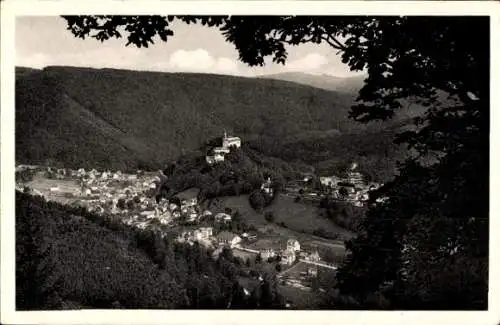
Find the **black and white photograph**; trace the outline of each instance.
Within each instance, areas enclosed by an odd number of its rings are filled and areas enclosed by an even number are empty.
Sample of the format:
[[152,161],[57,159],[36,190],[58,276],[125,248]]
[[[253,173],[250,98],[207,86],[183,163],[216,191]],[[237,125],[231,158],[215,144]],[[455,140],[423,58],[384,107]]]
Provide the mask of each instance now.
[[[328,13],[232,13],[230,7],[218,14],[205,14],[201,1],[199,13],[182,14],[165,6],[156,13],[73,14],[16,14],[13,19],[10,105],[2,102],[2,229],[8,220],[11,242],[2,237],[2,265],[6,249],[11,250],[12,291],[2,292],[2,299],[10,295],[14,312],[26,312],[162,310],[201,311],[205,310],[276,311],[289,316],[298,311],[470,311],[487,312],[492,310],[491,232],[491,165],[493,27],[499,17],[476,9],[472,14],[369,14],[360,10],[345,14]],[[275,323],[253,313],[240,317]],[[9,140],[3,136],[6,127],[13,131]],[[323,314],[325,324],[335,320]],[[2,90],[6,72],[2,64]],[[5,204],[13,207],[6,215]]]

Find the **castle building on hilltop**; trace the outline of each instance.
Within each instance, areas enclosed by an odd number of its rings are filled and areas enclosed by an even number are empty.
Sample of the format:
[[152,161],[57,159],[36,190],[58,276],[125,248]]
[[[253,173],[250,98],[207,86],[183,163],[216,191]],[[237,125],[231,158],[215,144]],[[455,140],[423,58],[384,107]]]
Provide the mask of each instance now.
[[239,148],[241,147],[241,139],[238,137],[228,137],[226,131],[224,131],[224,135],[222,139],[222,147],[217,147],[213,148],[212,153],[211,155],[207,155],[206,158],[206,162],[209,164],[215,164],[213,163],[224,161],[225,155],[226,154],[230,152],[230,148],[232,147]]
[[261,185],[261,190],[265,193],[271,195],[273,194],[273,190],[272,183],[270,177],[268,177],[266,181]]
[[241,146],[241,139],[238,137],[228,137],[226,131],[224,131],[224,135],[222,145],[223,148],[228,148],[233,147],[240,148]]

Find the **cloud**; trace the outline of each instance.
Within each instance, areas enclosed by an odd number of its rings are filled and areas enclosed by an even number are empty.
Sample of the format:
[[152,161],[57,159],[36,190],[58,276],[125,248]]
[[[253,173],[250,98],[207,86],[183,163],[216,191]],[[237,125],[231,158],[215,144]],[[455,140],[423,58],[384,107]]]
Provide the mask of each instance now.
[[211,67],[215,64],[213,57],[209,53],[209,52],[203,49],[199,49],[191,51],[178,50],[171,55],[169,61],[169,66],[174,69],[189,70],[206,70]]
[[78,53],[65,53],[63,52],[51,55],[41,52],[28,55],[18,55],[16,59],[16,65],[37,68],[56,65],[61,66],[75,66],[101,68],[122,68],[122,69],[138,67],[139,69],[141,63],[147,61],[142,53],[133,48],[125,48],[119,54],[112,48],[103,46],[102,48]]
[[190,50],[192,51],[182,50],[178,50],[171,54],[168,63],[168,68],[175,70],[190,72],[195,72],[234,73],[238,71],[238,66],[235,60],[225,57],[215,58],[205,49]]
[[317,71],[323,67],[328,64],[328,59],[324,56],[320,54],[316,53],[310,53],[305,56],[299,59],[294,60],[290,61],[285,65],[285,69],[291,71],[309,72],[313,72]]
[[134,69],[156,71],[220,73],[221,74],[240,74],[238,63],[237,61],[227,57],[213,57],[206,49],[186,50],[181,49],[174,52],[165,60],[159,60],[153,57],[149,57],[147,51],[141,50],[131,47],[122,48],[118,51],[111,47],[104,47],[89,51],[77,53],[59,53],[55,55],[49,55],[46,53],[36,53],[28,55],[18,55],[16,61],[17,66],[24,66],[36,68],[41,68],[52,65],[61,65],[103,68]]

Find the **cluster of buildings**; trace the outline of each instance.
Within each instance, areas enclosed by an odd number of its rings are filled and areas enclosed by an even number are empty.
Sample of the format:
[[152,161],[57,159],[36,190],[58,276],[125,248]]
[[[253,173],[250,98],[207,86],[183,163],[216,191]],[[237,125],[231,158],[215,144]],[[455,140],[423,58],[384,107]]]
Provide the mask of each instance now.
[[231,148],[241,148],[241,139],[238,137],[228,137],[225,131],[222,140],[222,147],[215,147],[211,149],[211,153],[206,156],[206,162],[210,165],[220,162],[225,160],[225,155],[229,153]]
[[90,210],[98,213],[125,214],[131,211],[137,212],[144,215],[150,215],[155,211],[162,212],[163,208],[157,205],[151,194],[161,185],[161,179],[165,177],[161,171],[155,177],[151,174],[147,175],[141,172],[134,174],[125,174],[119,171],[114,172],[108,171],[104,171],[100,172],[94,169],[88,172],[83,169],[79,169],[76,173],[79,182],[80,196],[79,204],[83,204]]
[[276,250],[270,248],[260,249],[259,253],[263,261],[265,261],[279,257],[280,263],[284,265],[292,265],[298,258],[303,259],[319,261],[319,256],[317,251],[311,253],[303,251],[301,249],[300,243],[295,239],[288,239],[284,249]]
[[240,246],[243,241],[248,240],[248,234],[243,234],[239,235],[234,233],[230,231],[220,231],[217,235],[214,231],[213,227],[206,227],[206,226],[190,230],[186,230],[180,231],[176,237],[176,241],[179,242],[192,244],[195,242],[202,244],[207,247],[212,247],[221,248],[226,247],[232,249]]
[[[321,194],[326,194],[338,200],[350,202],[355,206],[362,207],[369,198],[369,192],[378,188],[382,185],[374,183],[369,184],[365,181],[364,177],[360,172],[356,170],[357,164],[353,163],[351,167],[347,172],[346,178],[333,175],[331,176],[319,177],[319,181],[322,186],[323,190]],[[320,194],[306,187],[302,187],[303,196],[313,199],[320,199]],[[291,192],[297,192],[301,189],[298,187],[289,188],[287,189]],[[306,176],[302,183],[306,183],[311,180],[311,176]]]
[[143,229],[149,226],[158,225],[171,225],[176,219],[195,223],[203,216],[211,215],[210,211],[201,212],[196,197],[174,202],[164,199],[157,202],[154,196],[166,177],[161,170],[157,174],[138,171],[136,174],[126,174],[119,171],[98,171],[94,169],[87,171],[82,168],[77,170],[63,169],[53,169],[49,167],[46,171],[51,178],[62,179],[72,179],[78,182],[79,191],[72,193],[73,197],[78,198],[74,203],[98,214],[107,214],[120,215],[124,223]]
[[352,169],[347,172],[347,178],[339,178],[334,176],[328,177],[320,177],[321,184],[326,187],[329,192],[335,199],[347,201],[358,207],[362,207],[369,198],[369,192],[378,189],[381,185],[376,183],[368,184],[364,181],[363,175],[359,172]]

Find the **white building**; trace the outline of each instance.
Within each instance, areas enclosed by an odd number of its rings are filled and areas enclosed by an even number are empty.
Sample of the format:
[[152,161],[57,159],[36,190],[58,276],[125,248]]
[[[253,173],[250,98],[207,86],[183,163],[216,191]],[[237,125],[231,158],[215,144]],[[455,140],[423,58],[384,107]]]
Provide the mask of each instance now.
[[209,164],[213,164],[217,162],[221,162],[224,161],[225,157],[225,153],[226,154],[230,152],[229,148],[219,147],[217,147],[213,149],[213,151],[212,155],[207,155],[206,158],[206,162]]
[[193,240],[198,241],[198,240],[202,240],[202,234],[200,230],[198,229],[193,231]]
[[318,273],[318,271],[317,267],[310,267],[309,269],[308,267],[307,274],[312,277],[317,277]]
[[319,177],[320,182],[323,186],[330,187],[335,187],[340,181],[340,179],[338,177],[334,176],[330,176],[326,177]]
[[233,147],[240,148],[241,146],[241,139],[238,137],[228,137],[226,132],[224,132],[223,142],[222,144],[224,148],[228,148]]
[[231,147],[241,148],[241,139],[238,137],[228,137],[225,131],[222,140],[222,147],[217,147],[213,148],[212,153],[205,157],[206,161],[209,165],[215,164],[215,163],[224,161],[226,154],[230,152]]
[[224,155],[220,153],[216,153],[215,155],[214,153],[213,160],[215,162],[220,162],[224,161]]
[[294,263],[296,258],[295,252],[287,249],[287,250],[284,251],[281,256],[281,264],[290,265]]
[[198,214],[195,212],[191,212],[188,217],[188,222],[193,222],[197,221],[198,217]]
[[217,147],[213,149],[213,153],[216,154],[222,154],[222,155],[226,154],[230,152],[230,149],[227,147]]
[[270,177],[268,177],[268,178],[261,186],[261,190],[265,192],[264,193],[268,194],[272,194],[273,192],[272,183]]
[[141,210],[140,215],[144,216],[149,219],[152,218],[154,218],[156,214],[156,211],[154,210],[145,210],[147,211],[142,211]]
[[363,175],[360,172],[350,171],[348,173],[348,182],[355,185],[360,186],[364,185],[364,179]]
[[294,239],[289,239],[287,242],[287,250],[294,252],[300,251],[300,245],[298,241]]
[[213,236],[213,228],[211,227],[200,227],[199,230],[201,234],[201,239],[208,239]]
[[264,249],[260,250],[260,255],[263,260],[267,260],[276,256],[276,252],[272,249],[270,248],[268,249]]
[[225,213],[217,213],[215,216],[215,221],[222,222],[222,221],[227,222],[231,221],[231,216]]

